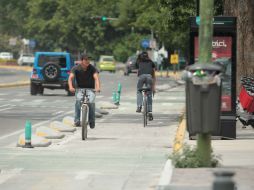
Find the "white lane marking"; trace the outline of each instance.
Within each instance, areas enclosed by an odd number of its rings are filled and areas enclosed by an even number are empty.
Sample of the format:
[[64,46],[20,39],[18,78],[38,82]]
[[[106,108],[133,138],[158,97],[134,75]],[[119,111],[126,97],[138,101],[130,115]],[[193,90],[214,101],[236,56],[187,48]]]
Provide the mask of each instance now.
[[165,186],[170,184],[173,172],[172,160],[171,162],[171,160],[167,160],[167,161],[161,174],[160,179],[158,185],[159,186]]
[[10,102],[21,102],[25,100],[23,99],[14,99],[10,100]]
[[4,104],[6,105],[1,105],[0,107],[4,107],[11,106],[11,104]]
[[39,103],[44,102],[46,100],[44,99],[35,99],[37,100],[32,100],[32,102]]
[[3,111],[12,109],[12,107],[7,108],[1,109],[0,110],[1,111]]
[[88,175],[99,174],[95,172],[85,171],[80,171],[80,173],[79,171],[75,177],[75,180],[83,180],[87,178],[88,177],[90,176]]
[[[45,121],[32,125],[32,128],[34,128],[45,124],[50,122],[51,121],[52,121],[59,118],[63,116],[74,112],[75,111],[68,111],[70,112],[66,112],[62,114],[57,116]],[[3,140],[12,136],[20,134],[24,132],[24,129],[22,129],[14,132],[0,137],[0,140]]]
[[16,175],[20,174],[23,169],[24,168],[16,168],[8,171],[6,170],[1,170],[0,176],[1,176],[0,180],[0,184],[4,183],[4,182],[13,177]]
[[57,115],[63,113],[65,111],[59,111],[57,112],[51,114],[53,115]]
[[0,93],[0,96],[7,95],[7,93]]

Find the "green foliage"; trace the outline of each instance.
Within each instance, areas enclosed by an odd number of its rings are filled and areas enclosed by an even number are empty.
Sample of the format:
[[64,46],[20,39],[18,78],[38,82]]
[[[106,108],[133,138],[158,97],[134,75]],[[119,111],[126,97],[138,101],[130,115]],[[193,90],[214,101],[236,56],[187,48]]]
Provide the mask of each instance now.
[[[97,58],[101,54],[112,54],[120,60],[118,61],[123,61],[140,48],[140,40],[151,36],[151,31],[159,44],[164,44],[168,50],[174,50],[176,49],[187,50],[188,44],[188,38],[189,16],[194,16],[196,12],[195,8],[196,4],[196,0],[187,1],[183,0],[112,0],[108,1],[104,0],[29,0],[0,0],[0,34],[7,34],[11,36],[30,39],[35,39],[37,43],[37,49],[50,51],[58,49],[67,50],[74,52],[78,52],[87,51]],[[91,19],[96,16],[103,16],[117,18],[117,20],[107,20],[103,22],[93,19]],[[215,12],[218,14],[222,11],[222,0],[216,0]]]
[[[204,167],[202,160],[198,157],[197,149],[196,147],[192,148],[189,145],[185,144],[184,144],[181,152],[176,152],[171,154],[169,158],[172,160],[173,165],[177,168],[195,168]],[[217,167],[220,165],[219,160],[220,160],[220,156],[212,154],[214,153],[212,151],[211,158],[211,163],[210,167]]]
[[9,41],[12,36],[8,35],[6,35],[0,34],[0,51],[3,52],[12,52],[14,56],[14,58],[17,58],[18,56],[18,54],[21,48],[21,40],[18,38],[16,38],[16,45],[14,46],[10,45],[9,42]]

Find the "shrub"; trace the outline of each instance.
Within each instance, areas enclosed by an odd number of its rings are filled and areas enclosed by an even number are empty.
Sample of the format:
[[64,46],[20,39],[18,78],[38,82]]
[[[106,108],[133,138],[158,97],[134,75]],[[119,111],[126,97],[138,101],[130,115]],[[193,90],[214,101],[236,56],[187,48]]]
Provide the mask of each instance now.
[[[184,144],[181,153],[180,151],[172,153],[173,154],[168,157],[172,160],[172,162],[176,169],[177,168],[195,168],[204,167],[197,153],[197,148],[195,147],[191,148],[191,146]],[[216,155],[215,156],[212,152],[211,155],[211,166],[209,167],[217,167],[220,165],[219,160],[221,160],[220,156]]]

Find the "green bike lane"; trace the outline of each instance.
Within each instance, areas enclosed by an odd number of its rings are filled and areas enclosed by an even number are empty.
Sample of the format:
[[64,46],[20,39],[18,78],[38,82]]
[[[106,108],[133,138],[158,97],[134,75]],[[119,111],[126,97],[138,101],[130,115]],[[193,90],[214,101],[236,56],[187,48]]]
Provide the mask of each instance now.
[[79,127],[76,132],[67,134],[64,139],[56,140],[48,147],[37,147],[33,149],[25,149],[16,147],[12,144],[1,149],[0,167],[1,171],[0,176],[0,188],[5,190],[18,189],[34,189],[38,190],[57,189],[61,190],[70,189],[92,189],[96,190],[105,189],[115,190],[124,189],[155,189],[158,184],[163,168],[172,149],[175,135],[179,120],[179,116],[184,106],[184,87],[180,86],[156,94],[154,100],[154,121],[150,122],[145,129],[142,124],[142,115],[135,113],[136,105],[136,98],[128,93],[121,97],[121,102],[119,108],[115,110],[110,110],[110,115],[98,120],[94,130],[88,130],[88,141],[81,141],[81,130]]

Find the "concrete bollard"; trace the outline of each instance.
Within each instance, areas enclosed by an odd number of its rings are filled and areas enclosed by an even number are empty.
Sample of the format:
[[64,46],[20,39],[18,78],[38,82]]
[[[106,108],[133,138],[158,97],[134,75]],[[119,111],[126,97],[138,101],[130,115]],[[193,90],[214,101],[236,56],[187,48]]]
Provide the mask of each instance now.
[[32,132],[31,123],[30,121],[26,121],[25,128],[25,146],[24,144],[23,148],[33,148],[32,144],[31,143],[31,138]]
[[217,171],[219,172],[214,172],[215,178],[214,182],[213,183],[213,190],[235,190],[236,188],[235,189],[235,184],[233,180],[232,179],[233,175],[234,177],[234,173],[229,171]]

